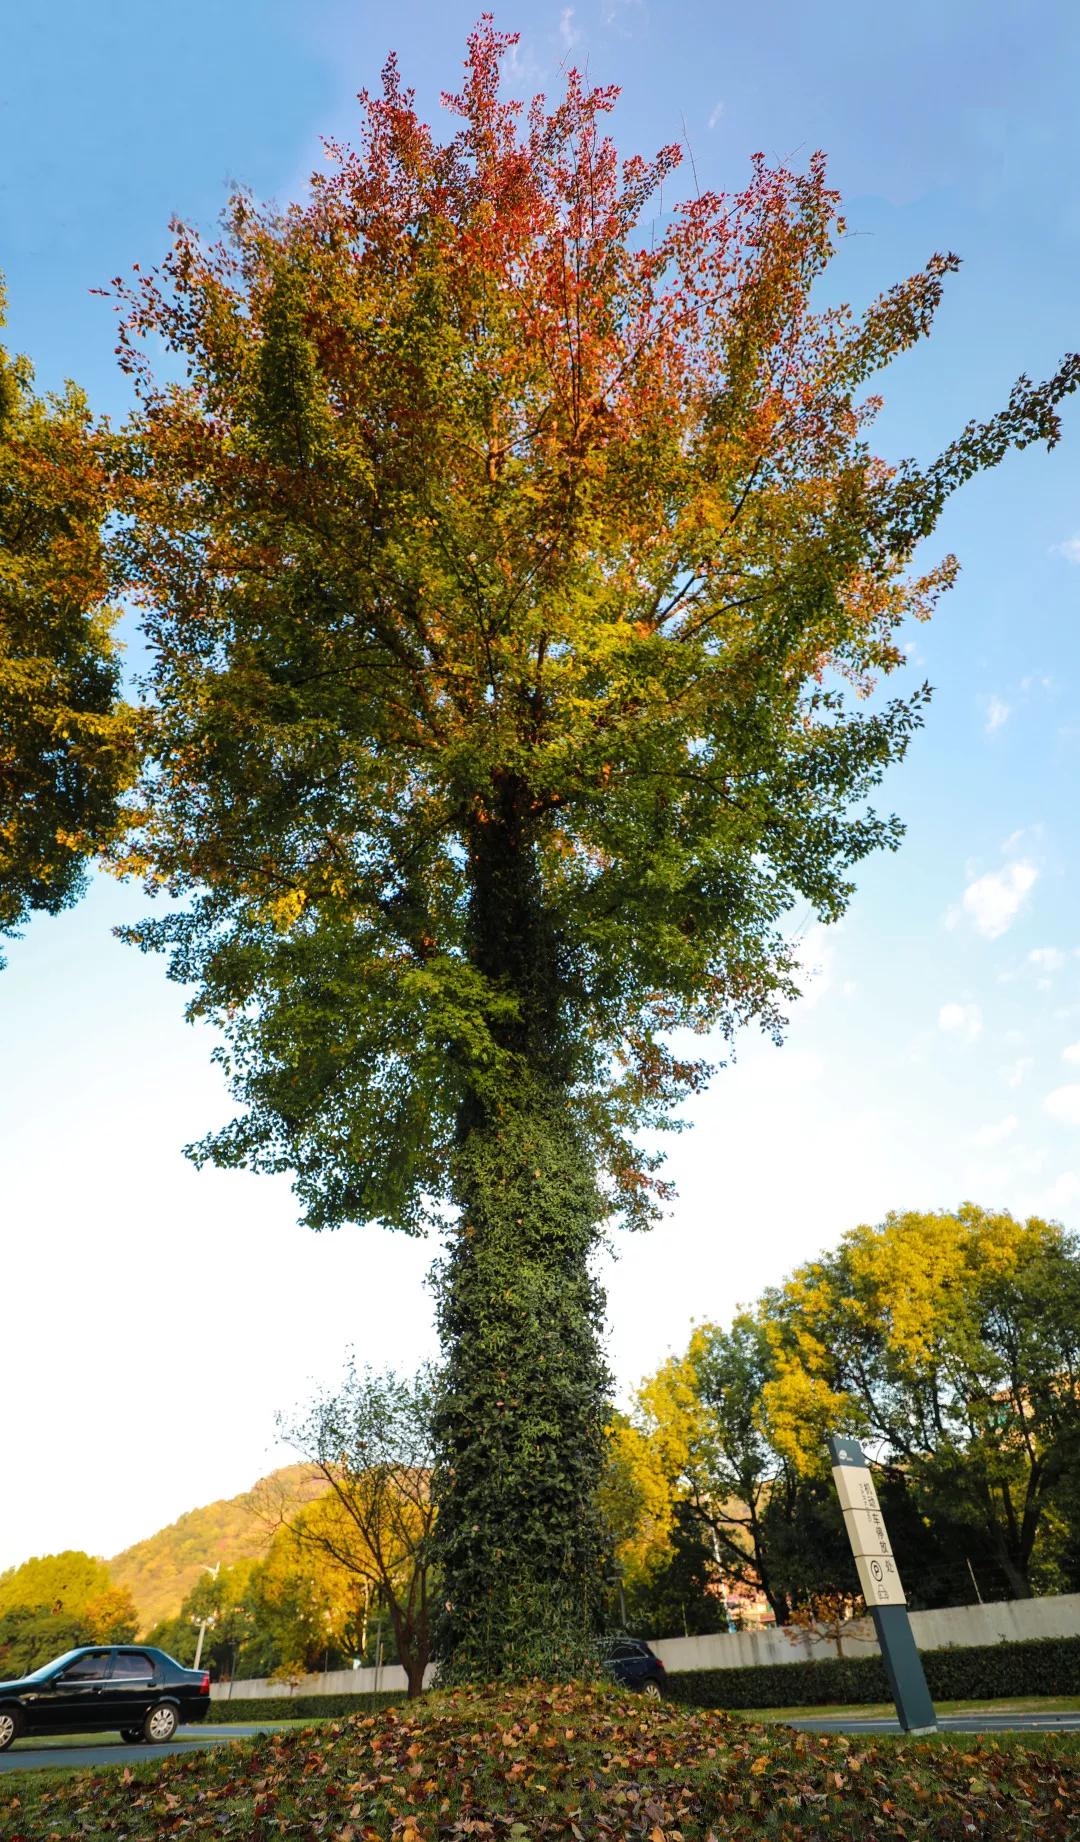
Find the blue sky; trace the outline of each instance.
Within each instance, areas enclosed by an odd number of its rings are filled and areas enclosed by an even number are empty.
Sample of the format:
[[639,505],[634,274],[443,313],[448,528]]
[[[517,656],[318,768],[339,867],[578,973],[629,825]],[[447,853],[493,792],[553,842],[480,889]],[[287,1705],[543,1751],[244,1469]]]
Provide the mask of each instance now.
[[[957,551],[963,574],[933,623],[910,633],[912,676],[936,686],[928,724],[884,794],[909,826],[902,852],[866,865],[846,921],[804,939],[810,980],[782,1050],[749,1036],[670,1149],[681,1196],[668,1227],[623,1243],[608,1276],[613,1366],[624,1389],[685,1340],[692,1317],[721,1317],[851,1226],[895,1208],[952,1206],[966,1198],[1080,1224],[1080,904],[1075,791],[1080,760],[1080,402],[1072,403],[1059,449],[1021,454],[953,500],[931,549]],[[207,1033],[188,1028],[162,965],[117,944],[109,928],[144,909],[140,893],[100,880],[75,912],[33,922],[0,978],[0,1205],[4,1216],[3,1357],[34,1406],[6,1420],[4,1469],[22,1484],[0,1527],[0,1565],[66,1545],[109,1554],[195,1503],[243,1489],[274,1460],[273,1414],[336,1373],[350,1342],[362,1359],[405,1367],[432,1350],[426,1247],[367,1229],[317,1238],[298,1228],[287,1182],[191,1169],[179,1148],[225,1115]],[[1080,337],[1080,117],[1075,106],[1080,14],[1070,3],[952,0],[888,10],[840,0],[747,7],[606,0],[563,8],[524,1],[496,22],[522,34],[510,79],[518,92],[555,91],[567,57],[624,89],[613,130],[626,152],[686,138],[703,187],[741,183],[752,151],[797,162],[824,147],[852,229],[836,265],[836,286],[858,303],[947,247],[964,257],[931,341],[888,375],[881,448],[929,457],[971,416],[991,413],[1022,369],[1042,377]],[[0,95],[0,262],[10,290],[9,344],[30,354],[46,387],[74,375],[101,412],[125,413],[109,306],[89,290],[161,255],[174,213],[211,230],[233,181],[283,201],[301,189],[325,133],[349,134],[355,89],[374,82],[392,45],[429,115],[456,80],[472,5],[358,5],[335,0],[188,0],[185,6],[42,0],[6,11]]]

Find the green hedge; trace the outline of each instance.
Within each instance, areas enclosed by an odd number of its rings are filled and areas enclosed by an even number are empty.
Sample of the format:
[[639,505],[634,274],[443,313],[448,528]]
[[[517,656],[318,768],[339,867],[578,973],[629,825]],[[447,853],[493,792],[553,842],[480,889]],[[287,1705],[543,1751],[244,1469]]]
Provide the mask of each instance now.
[[[688,1706],[736,1709],[867,1704],[891,1700],[881,1658],[870,1656],[762,1666],[671,1672],[666,1679],[669,1698]],[[928,1683],[934,1700],[974,1700],[1027,1696],[1080,1695],[1080,1636],[973,1647],[955,1647],[921,1653]],[[212,1700],[208,1720],[218,1723],[269,1720],[335,1718],[379,1709],[404,1700],[403,1693],[390,1692]]]
[[[891,1700],[883,1665],[878,1656],[774,1665],[672,1672],[667,1679],[670,1698],[686,1705],[729,1709],[866,1704]],[[1080,1694],[1080,1637],[1062,1638],[945,1649],[921,1653],[931,1695],[937,1700]]]
[[404,1694],[392,1692],[371,1692],[298,1696],[287,1695],[255,1698],[212,1699],[206,1719],[217,1724],[291,1719],[308,1720],[337,1717],[374,1711],[405,1700]]

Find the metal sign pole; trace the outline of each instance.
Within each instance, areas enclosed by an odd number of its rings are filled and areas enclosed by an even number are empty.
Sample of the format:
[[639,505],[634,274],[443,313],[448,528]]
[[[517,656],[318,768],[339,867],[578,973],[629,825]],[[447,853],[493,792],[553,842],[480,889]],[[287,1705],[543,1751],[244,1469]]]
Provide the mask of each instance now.
[[835,1482],[865,1602],[870,1610],[901,1728],[910,1733],[936,1732],[937,1719],[912,1631],[905,1598],[867,1460],[857,1440],[832,1436],[827,1441]]

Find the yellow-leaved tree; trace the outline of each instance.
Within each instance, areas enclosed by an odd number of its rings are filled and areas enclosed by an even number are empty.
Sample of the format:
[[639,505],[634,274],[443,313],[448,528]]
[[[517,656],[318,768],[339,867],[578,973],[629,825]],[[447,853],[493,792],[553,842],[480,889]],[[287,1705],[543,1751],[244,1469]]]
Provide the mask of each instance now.
[[904,1472],[925,1516],[942,1524],[951,1521],[977,1528],[1010,1594],[1026,1597],[1039,1579],[1056,1584],[1051,1525],[1053,1505],[1080,1462],[1080,1242],[1058,1224],[965,1204],[956,1211],[891,1213],[879,1226],[860,1225],[843,1236],[837,1250],[799,1268],[784,1285],[764,1295],[761,1313],[774,1371],[762,1393],[772,1438],[785,1457],[805,1474],[820,1469],[824,1435],[839,1428],[863,1435],[881,1459]]

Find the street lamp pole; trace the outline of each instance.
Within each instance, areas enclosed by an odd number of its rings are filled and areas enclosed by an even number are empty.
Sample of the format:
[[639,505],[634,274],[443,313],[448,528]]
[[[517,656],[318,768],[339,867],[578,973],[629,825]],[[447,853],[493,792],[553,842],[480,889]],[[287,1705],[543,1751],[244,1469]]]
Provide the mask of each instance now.
[[[206,1629],[213,1621],[213,1615],[201,1620],[199,1628],[199,1632],[193,1666],[196,1671],[200,1666],[203,1645]],[[221,1560],[213,1568],[205,1564],[203,1570],[208,1572],[216,1580],[220,1571]]]

